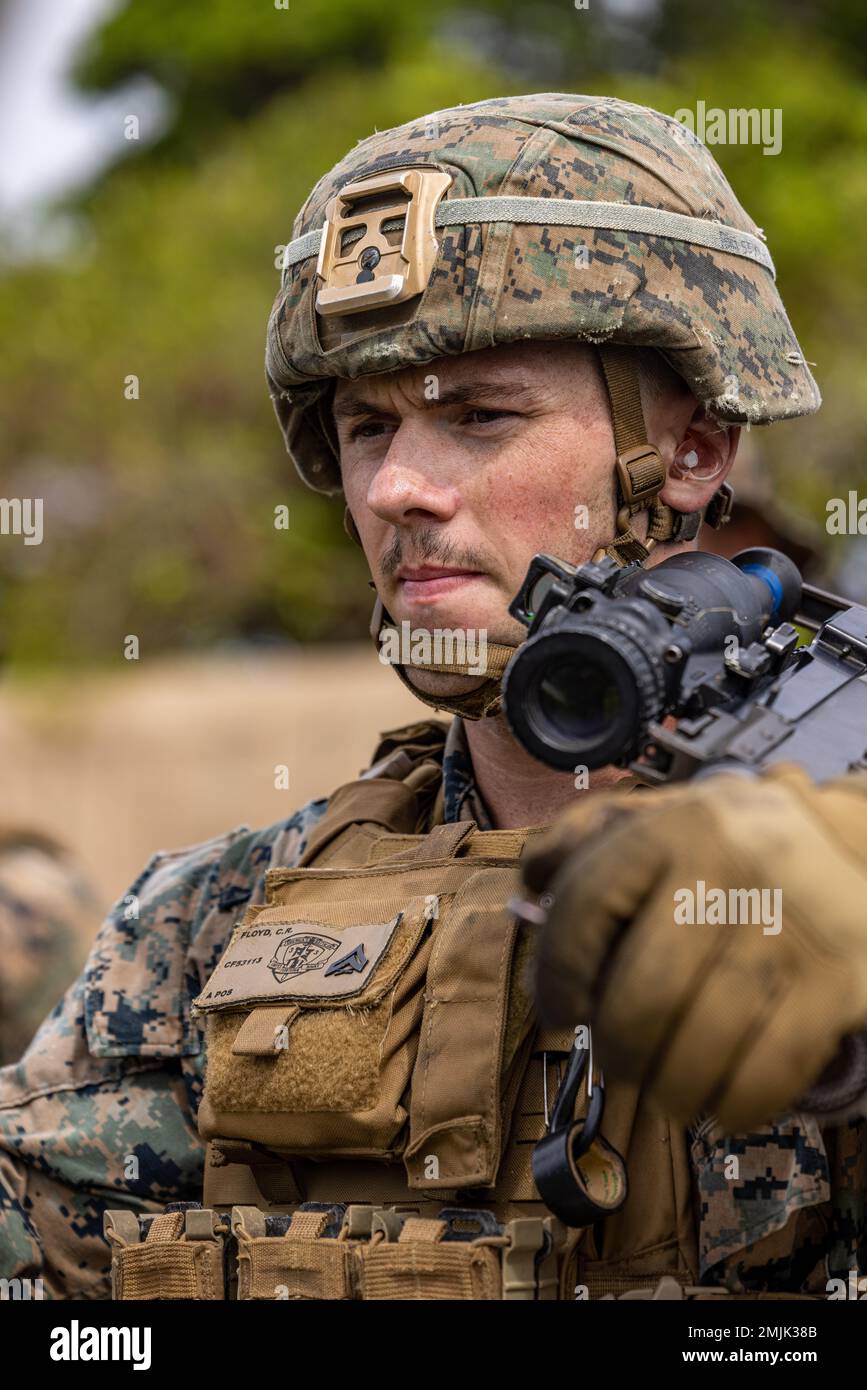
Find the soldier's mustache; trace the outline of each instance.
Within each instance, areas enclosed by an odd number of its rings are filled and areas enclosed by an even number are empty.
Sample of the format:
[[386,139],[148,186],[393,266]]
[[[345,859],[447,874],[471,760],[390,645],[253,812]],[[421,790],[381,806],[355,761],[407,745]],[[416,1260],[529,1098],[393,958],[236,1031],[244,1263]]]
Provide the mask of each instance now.
[[382,558],[381,565],[383,577],[391,577],[403,563],[414,561],[420,564],[433,563],[444,567],[489,572],[494,568],[493,559],[475,547],[459,547],[444,537],[432,526],[412,530],[403,536],[398,530]]

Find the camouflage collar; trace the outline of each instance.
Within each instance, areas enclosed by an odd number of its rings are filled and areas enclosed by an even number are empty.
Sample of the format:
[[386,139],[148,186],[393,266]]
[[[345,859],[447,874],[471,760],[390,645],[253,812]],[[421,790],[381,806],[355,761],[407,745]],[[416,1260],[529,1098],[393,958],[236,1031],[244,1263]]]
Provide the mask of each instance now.
[[493,829],[492,820],[476,786],[471,757],[466,738],[464,722],[460,716],[454,716],[447,733],[443,759],[444,821],[448,823],[472,818],[482,830]]

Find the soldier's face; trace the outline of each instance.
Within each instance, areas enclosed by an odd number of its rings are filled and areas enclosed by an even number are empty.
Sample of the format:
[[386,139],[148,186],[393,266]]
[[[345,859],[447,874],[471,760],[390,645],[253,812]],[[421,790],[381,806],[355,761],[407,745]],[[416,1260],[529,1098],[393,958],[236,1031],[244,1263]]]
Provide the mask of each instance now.
[[[507,611],[533,556],[542,550],[573,563],[586,562],[616,531],[615,450],[608,398],[594,350],[575,343],[524,343],[443,359],[419,368],[337,383],[334,405],[344,489],[378,592],[394,622],[430,632],[453,628],[484,635],[485,642],[519,643],[526,631]],[[652,391],[645,410],[648,433],[669,465],[697,404],[681,387],[678,392]],[[478,678],[416,670],[412,682],[430,694],[452,695],[475,687]],[[680,511],[704,505],[717,483],[709,483],[706,495],[670,479],[661,497]],[[665,558],[662,546],[653,557]]]
[[542,549],[575,563],[586,559],[615,533],[614,448],[607,397],[592,351],[581,345],[534,343],[484,350],[420,367],[337,384],[334,403],[344,488],[378,591],[393,620],[421,628],[456,627],[487,630],[488,641],[519,640],[524,630],[506,612],[535,553]]

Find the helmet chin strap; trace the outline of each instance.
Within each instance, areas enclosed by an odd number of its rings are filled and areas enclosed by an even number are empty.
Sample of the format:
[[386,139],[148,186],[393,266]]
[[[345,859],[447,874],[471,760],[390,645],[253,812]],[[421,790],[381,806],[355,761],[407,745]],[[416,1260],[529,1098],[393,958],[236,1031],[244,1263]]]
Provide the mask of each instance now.
[[[621,566],[634,561],[644,562],[657,544],[667,541],[683,542],[695,539],[704,519],[716,528],[729,519],[733,497],[732,489],[724,483],[706,508],[690,513],[678,513],[658,499],[668,473],[657,447],[648,442],[641,397],[636,355],[631,348],[614,344],[599,344],[597,348],[610,401],[616,454],[616,472],[618,499],[617,532],[613,540],[593,553],[595,562],[608,555]],[[439,696],[420,690],[410,677],[412,669],[463,675],[478,675],[469,663],[410,662],[406,664],[391,663],[402,683],[421,701],[433,708],[447,710],[471,721],[496,716],[501,710],[501,678],[510,659],[520,644],[497,643],[487,645],[487,673],[476,688],[459,695]],[[388,633],[400,636],[393,620],[377,597],[369,632],[379,652]],[[643,510],[650,514],[645,540],[638,538],[632,522]],[[348,507],[344,514],[344,528],[352,539],[362,544]]]
[[[619,344],[598,344],[597,348],[610,403],[616,453],[616,475],[618,502],[617,533],[612,541],[595,552],[593,558],[597,562],[607,555],[621,566],[636,561],[643,563],[657,544],[668,541],[682,543],[695,539],[704,520],[716,529],[729,519],[733,498],[732,488],[724,483],[705,508],[688,513],[677,512],[658,498],[667,480],[666,466],[657,448],[648,441],[641,398],[637,357],[633,349]],[[649,514],[646,538],[642,541],[635,532],[632,520],[644,510]]]
[[[520,644],[488,643],[486,649],[486,674],[474,689],[457,695],[437,695],[421,690],[409,675],[412,670],[427,671],[456,675],[478,676],[475,662],[430,662],[414,661],[404,664],[390,663],[403,684],[420,700],[432,708],[447,710],[471,721],[494,716],[501,711],[501,680],[508,662]],[[392,633],[399,638],[397,626],[385,609],[381,599],[377,597],[371,621],[370,634],[378,650],[382,651],[382,642]]]

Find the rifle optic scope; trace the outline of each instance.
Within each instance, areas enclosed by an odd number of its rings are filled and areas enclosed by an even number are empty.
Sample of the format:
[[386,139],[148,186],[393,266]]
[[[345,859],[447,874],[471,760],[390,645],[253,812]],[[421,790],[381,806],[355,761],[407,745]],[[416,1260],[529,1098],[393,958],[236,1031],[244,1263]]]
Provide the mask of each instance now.
[[[508,664],[503,681],[503,706],[514,735],[530,753],[552,767],[568,770],[626,763],[637,754],[646,725],[676,709],[685,671],[722,669],[725,654],[756,642],[768,626],[787,622],[797,612],[802,592],[798,569],[785,555],[772,549],[756,548],[740,552],[732,561],[704,552],[681,553],[647,570],[636,564],[620,568],[610,558],[576,567],[544,554],[536,555],[509,611],[529,628],[529,635]],[[702,662],[701,655],[713,653],[716,662]]]

